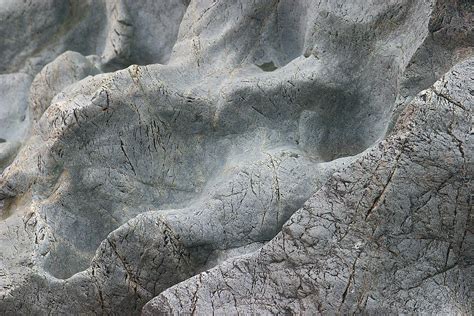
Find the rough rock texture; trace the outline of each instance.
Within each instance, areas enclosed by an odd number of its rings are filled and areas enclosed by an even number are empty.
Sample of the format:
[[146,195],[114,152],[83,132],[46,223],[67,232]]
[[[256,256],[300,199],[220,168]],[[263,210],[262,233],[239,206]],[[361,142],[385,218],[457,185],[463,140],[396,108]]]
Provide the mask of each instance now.
[[470,110],[474,106],[473,91],[474,58],[454,68],[431,88],[422,92],[403,112],[392,134],[386,139],[364,153],[343,170],[334,174],[288,221],[277,236],[253,254],[228,261],[179,284],[165,291],[145,306],[145,314],[164,313],[228,314],[325,313],[339,312],[343,314],[362,313],[384,314],[413,313],[442,314],[470,314],[470,291],[472,287],[473,263],[473,233],[469,183],[473,170],[467,154],[473,150],[473,144],[468,140],[470,128]]
[[472,263],[471,167],[470,114],[473,103],[473,6],[469,1],[449,0],[335,1],[331,0],[147,1],[109,0],[69,1],[0,1],[0,91],[4,92],[0,102],[0,308],[1,314],[141,314],[193,314],[440,313],[470,313]]
[[77,52],[68,51],[59,56],[52,62],[46,65],[36,76],[31,85],[30,94],[30,106],[33,118],[35,121],[39,120],[44,112],[49,106],[55,96],[68,86],[90,75],[95,75],[101,72],[94,64],[93,62]]

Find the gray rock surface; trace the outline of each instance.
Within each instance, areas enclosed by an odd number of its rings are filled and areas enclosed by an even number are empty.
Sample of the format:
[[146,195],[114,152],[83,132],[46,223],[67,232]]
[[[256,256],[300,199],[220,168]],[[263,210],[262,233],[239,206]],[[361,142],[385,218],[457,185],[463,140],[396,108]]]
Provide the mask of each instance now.
[[32,117],[35,121],[39,120],[44,112],[52,102],[53,98],[65,88],[70,85],[86,77],[95,75],[101,72],[94,64],[94,56],[91,56],[90,60],[76,52],[67,51],[58,57],[52,62],[46,65],[36,76],[32,83],[29,95],[30,99],[30,108],[32,112]]
[[196,314],[439,313],[470,313],[472,262],[472,216],[470,212],[471,138],[470,113],[473,103],[473,4],[459,0],[332,1],[327,0],[151,1],[105,0],[74,1],[0,1],[0,91],[5,91],[0,103],[0,171],[0,314],[141,314]]
[[470,199],[472,164],[468,155],[474,148],[469,135],[474,83],[471,77],[474,70],[474,58],[454,68],[431,88],[422,92],[405,108],[392,134],[383,141],[369,149],[342,171],[336,172],[286,223],[279,234],[259,250],[249,255],[229,260],[165,291],[146,305],[144,315],[168,313],[173,314],[276,314],[284,312],[292,314],[342,313],[397,314],[425,313],[430,314],[470,314],[473,267],[473,238]]
[[0,101],[0,136],[2,142],[13,141],[18,141],[24,138],[27,132],[29,116],[28,113],[28,92],[32,79],[29,75],[21,73],[15,73],[11,74],[0,74],[0,94],[2,97]]
[[106,69],[117,69],[132,63],[149,63],[166,62],[176,39],[179,26],[187,5],[187,0],[136,1],[126,0],[44,0],[40,1],[28,0],[23,1],[11,0],[2,0],[0,12],[0,32],[2,39],[0,46],[0,73],[23,72],[35,74],[46,64],[65,51],[70,50],[86,55],[99,55]]

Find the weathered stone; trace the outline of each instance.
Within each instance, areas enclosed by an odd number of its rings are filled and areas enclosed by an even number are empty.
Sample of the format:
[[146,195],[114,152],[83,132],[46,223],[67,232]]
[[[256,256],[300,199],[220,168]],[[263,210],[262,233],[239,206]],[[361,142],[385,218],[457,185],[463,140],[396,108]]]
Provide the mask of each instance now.
[[9,141],[21,141],[26,135],[29,121],[28,108],[28,91],[32,80],[29,75],[21,73],[15,73],[13,74],[4,74],[0,75],[0,93],[1,97],[0,102],[0,137],[4,142]]
[[101,72],[93,63],[94,59],[90,60],[78,53],[68,51],[61,55],[52,62],[44,67],[36,76],[32,83],[30,94],[30,106],[32,113],[33,120],[38,120],[49,106],[54,97],[65,88],[70,85],[90,75],[95,75]]
[[[472,5],[463,1],[440,0],[340,1],[325,0],[153,1],[110,0],[21,2],[0,0],[0,19],[11,21],[0,25],[0,62],[0,88],[8,97],[0,102],[0,120],[12,120],[22,129],[0,124],[0,171],[0,313],[5,314],[133,314],[146,313],[244,314],[267,313],[469,313],[472,266],[469,191],[471,171],[469,133],[472,102]],[[18,113],[26,113],[24,122],[17,121]],[[455,68],[435,83],[454,64]],[[28,121],[27,100],[32,119]]]
[[402,114],[392,134],[385,140],[368,150],[341,172],[336,173],[287,222],[280,233],[260,250],[250,255],[233,259],[183,282],[165,291],[145,306],[143,314],[236,314],[241,313],[274,314],[285,312],[292,314],[342,313],[397,314],[425,313],[430,314],[469,314],[471,309],[472,267],[472,217],[470,204],[470,182],[473,170],[469,155],[473,148],[469,139],[470,111],[474,105],[470,91],[474,91],[474,83],[471,76],[474,70],[474,58],[454,68],[431,88],[420,93]]

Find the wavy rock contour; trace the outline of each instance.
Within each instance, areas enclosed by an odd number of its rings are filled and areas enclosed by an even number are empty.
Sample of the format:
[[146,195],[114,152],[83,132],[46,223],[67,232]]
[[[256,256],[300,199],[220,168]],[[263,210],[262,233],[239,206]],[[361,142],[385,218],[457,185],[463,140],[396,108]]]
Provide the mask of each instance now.
[[0,72],[0,220],[0,311],[4,314],[223,314],[470,313],[473,238],[470,199],[471,110],[473,103],[473,4],[459,0],[322,1],[317,0],[161,1],[97,0],[81,1],[1,1],[0,12]]

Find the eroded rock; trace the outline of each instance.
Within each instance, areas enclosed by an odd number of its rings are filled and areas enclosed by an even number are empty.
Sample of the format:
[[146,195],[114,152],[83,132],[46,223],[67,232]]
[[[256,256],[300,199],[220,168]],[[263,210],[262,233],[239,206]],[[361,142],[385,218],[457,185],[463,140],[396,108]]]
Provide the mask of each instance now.
[[367,151],[342,171],[336,173],[287,222],[280,233],[260,250],[250,255],[233,259],[170,288],[148,303],[144,309],[144,315],[189,313],[196,314],[277,314],[283,311],[293,314],[345,313],[417,313],[470,314],[470,289],[472,285],[472,244],[473,240],[470,201],[470,182],[473,170],[469,155],[473,148],[469,140],[470,114],[474,101],[469,92],[474,88],[471,76],[474,66],[474,58],[454,68],[431,88],[418,95],[402,114],[392,134],[386,139]]
[[[468,226],[469,132],[469,112],[472,105],[472,65],[469,29],[472,6],[461,1],[274,1],[103,1],[78,2],[11,3],[6,7],[20,25],[22,15],[30,18],[32,27],[15,41],[5,41],[1,69],[6,72],[26,71],[24,92],[8,91],[28,101],[32,119],[20,148],[0,159],[5,168],[0,177],[0,279],[0,312],[7,314],[81,313],[110,314],[139,314],[147,302],[144,313],[383,313],[467,313],[469,309],[468,274],[472,266],[466,249],[471,236]],[[468,58],[432,87],[418,95],[459,60]],[[430,68],[423,55],[436,56],[437,65]],[[0,33],[6,32],[12,25],[0,25]],[[33,38],[36,28],[45,33]]]

